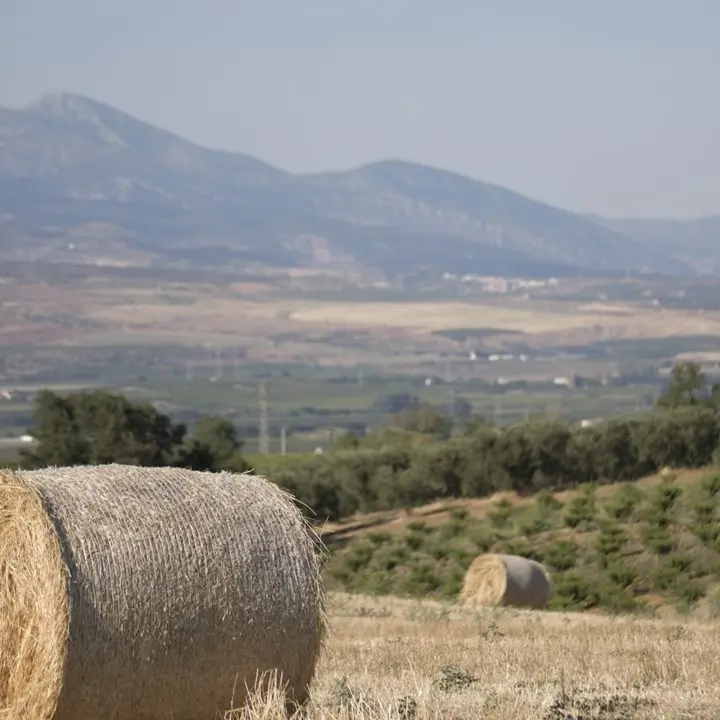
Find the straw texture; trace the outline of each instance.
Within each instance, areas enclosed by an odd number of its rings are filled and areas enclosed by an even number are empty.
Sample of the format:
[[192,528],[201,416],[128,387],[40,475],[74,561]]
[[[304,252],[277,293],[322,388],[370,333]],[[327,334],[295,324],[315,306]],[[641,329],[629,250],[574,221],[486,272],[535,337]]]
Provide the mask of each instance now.
[[522,608],[539,609],[546,607],[550,593],[550,583],[548,574],[542,565],[530,559],[514,555],[487,554],[479,556],[471,563],[465,576],[459,599],[463,604],[473,606],[510,606]]
[[[0,475],[0,567],[4,586],[0,594],[0,719],[67,720],[213,720],[232,706],[241,706],[260,673],[276,670],[287,684],[291,704],[305,702],[326,627],[324,595],[319,577],[318,541],[287,494],[262,477],[227,473],[205,473],[181,469],[107,465],[90,467],[54,468]],[[17,624],[2,618],[8,607]]]

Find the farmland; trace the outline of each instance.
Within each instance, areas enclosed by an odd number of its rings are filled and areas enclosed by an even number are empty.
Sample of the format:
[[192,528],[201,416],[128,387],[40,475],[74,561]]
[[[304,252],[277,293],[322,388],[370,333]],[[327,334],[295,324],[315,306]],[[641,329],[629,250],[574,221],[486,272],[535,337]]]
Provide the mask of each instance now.
[[468,403],[472,412],[504,425],[538,414],[574,421],[636,412],[651,407],[662,385],[661,370],[678,357],[699,359],[712,372],[720,329],[713,288],[705,283],[634,281],[562,280],[556,286],[491,294],[466,283],[368,285],[329,275],[296,272],[257,275],[129,268],[7,264],[0,279],[0,388],[12,396],[0,399],[0,436],[19,436],[31,422],[32,396],[39,388],[105,387],[158,405],[173,416],[191,423],[201,414],[219,413],[235,421],[250,450],[257,447],[259,384],[266,383],[272,451],[278,451],[281,428],[286,428],[288,452],[326,447],[337,432],[362,432],[388,420],[382,399],[402,394],[448,408],[459,398]]
[[[546,720],[585,719],[710,720],[720,714],[720,692],[716,681],[720,668],[720,648],[716,624],[676,617],[654,620],[584,614],[493,609],[471,612],[450,603],[333,594],[330,599],[331,637],[320,663],[308,720],[383,720],[402,717],[417,720]],[[282,719],[282,712],[261,701],[238,718]]]

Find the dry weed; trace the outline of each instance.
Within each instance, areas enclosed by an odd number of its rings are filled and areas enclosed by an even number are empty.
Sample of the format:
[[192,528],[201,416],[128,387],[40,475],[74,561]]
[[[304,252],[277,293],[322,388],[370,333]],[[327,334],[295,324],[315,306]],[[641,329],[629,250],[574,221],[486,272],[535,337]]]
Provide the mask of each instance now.
[[[475,612],[453,605],[432,602],[366,598],[335,594],[331,601],[332,636],[319,667],[312,700],[303,717],[309,720],[608,720],[652,719],[656,720],[707,719],[720,717],[720,638],[716,626],[690,621],[685,622],[497,609]],[[232,720],[285,720],[281,697],[265,697]]]

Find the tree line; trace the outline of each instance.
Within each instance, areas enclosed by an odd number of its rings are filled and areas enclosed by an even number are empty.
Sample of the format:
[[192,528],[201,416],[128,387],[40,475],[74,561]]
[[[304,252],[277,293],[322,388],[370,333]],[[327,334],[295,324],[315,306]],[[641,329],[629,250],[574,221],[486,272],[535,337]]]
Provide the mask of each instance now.
[[[701,467],[719,460],[720,428],[720,386],[708,386],[707,378],[694,363],[682,363],[673,368],[671,381],[651,412],[638,416],[614,418],[586,428],[538,417],[507,427],[498,427],[478,417],[464,424],[459,433],[453,431],[451,420],[436,408],[421,406],[396,414],[390,426],[365,437],[343,436],[329,452],[319,455],[287,455],[256,469],[294,494],[318,521],[333,520],[361,512],[408,507],[443,498],[480,497],[505,489],[529,494],[542,490],[558,490],[588,483],[600,484],[632,480],[667,467]],[[233,424],[225,418],[211,417],[198,420],[192,433],[150,405],[135,405],[122,396],[100,391],[77,393],[63,397],[46,390],[35,400],[35,448],[22,451],[21,464],[26,467],[117,462],[142,465],[170,465],[195,469],[244,471],[249,469]]]
[[41,467],[115,463],[148,466],[173,466],[212,471],[226,470],[240,472],[247,470],[248,465],[241,453],[243,445],[232,422],[222,417],[204,417],[196,422],[193,433],[189,434],[185,424],[177,423],[150,404],[135,404],[122,395],[99,390],[74,393],[63,396],[45,389],[35,398],[34,427],[29,430],[36,440],[35,447],[20,451],[20,466],[28,469]]

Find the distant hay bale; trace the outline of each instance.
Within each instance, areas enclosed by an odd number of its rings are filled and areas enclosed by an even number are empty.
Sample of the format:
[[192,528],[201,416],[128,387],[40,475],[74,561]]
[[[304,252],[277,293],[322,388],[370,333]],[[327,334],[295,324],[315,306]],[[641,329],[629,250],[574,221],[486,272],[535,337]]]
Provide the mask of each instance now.
[[546,607],[550,593],[550,583],[548,574],[542,565],[534,560],[514,555],[486,554],[477,557],[468,568],[460,594],[460,599],[463,604],[473,606],[509,606],[521,608],[540,609]]
[[316,538],[287,493],[262,477],[227,473],[206,473],[180,469],[107,466],[55,468],[26,472],[0,471],[0,720],[211,720],[232,706],[242,705],[259,675],[275,671],[287,685],[289,706],[305,703],[326,628],[325,599],[319,574],[321,557]]

